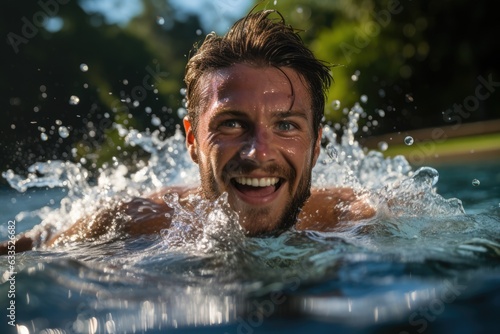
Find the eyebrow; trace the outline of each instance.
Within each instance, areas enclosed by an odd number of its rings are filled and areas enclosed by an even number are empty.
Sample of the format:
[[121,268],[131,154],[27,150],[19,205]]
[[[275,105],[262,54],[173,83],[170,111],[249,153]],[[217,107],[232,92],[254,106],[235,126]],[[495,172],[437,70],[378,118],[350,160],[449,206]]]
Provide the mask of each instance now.
[[217,119],[217,118],[230,116],[235,117],[247,117],[247,114],[241,111],[239,111],[231,109],[219,109],[221,110],[217,110],[214,115],[210,118],[210,121]]
[[279,118],[298,117],[302,118],[307,120],[308,118],[306,114],[307,113],[303,111],[291,110],[287,110],[289,111],[285,111],[275,112],[277,113],[273,114],[273,117]]
[[[290,110],[286,111],[271,111],[272,115],[270,115],[274,118],[281,118],[298,117],[306,119],[308,119],[306,112],[302,111],[299,111]],[[214,119],[223,116],[246,117],[248,117],[248,113],[246,112],[230,109],[222,109],[216,111],[215,115],[213,115],[212,119]]]

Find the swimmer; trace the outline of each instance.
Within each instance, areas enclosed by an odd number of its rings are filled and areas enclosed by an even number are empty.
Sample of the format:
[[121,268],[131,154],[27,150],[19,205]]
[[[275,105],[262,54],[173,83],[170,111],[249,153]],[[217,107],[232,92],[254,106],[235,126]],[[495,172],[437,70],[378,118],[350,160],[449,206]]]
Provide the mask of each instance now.
[[[375,210],[365,199],[357,196],[351,188],[311,189],[311,174],[319,155],[322,132],[321,120],[323,116],[327,92],[332,80],[329,66],[318,60],[304,44],[295,30],[286,24],[281,14],[273,10],[263,10],[249,14],[235,23],[224,37],[210,33],[187,63],[185,77],[188,115],[183,119],[187,149],[191,158],[199,167],[201,185],[190,188],[170,188],[114,205],[78,220],[67,230],[57,233],[50,233],[36,228],[17,237],[16,252],[102,238],[113,227],[114,237],[122,238],[157,233],[170,227],[170,222],[166,215],[174,210],[164,199],[165,193],[178,193],[181,206],[189,207],[187,197],[194,194],[208,200],[215,200],[226,192],[230,208],[237,213],[240,226],[248,236],[275,235],[288,229],[325,231],[334,229],[340,222],[366,219],[375,215]],[[0,245],[0,253],[6,253],[6,245]]]

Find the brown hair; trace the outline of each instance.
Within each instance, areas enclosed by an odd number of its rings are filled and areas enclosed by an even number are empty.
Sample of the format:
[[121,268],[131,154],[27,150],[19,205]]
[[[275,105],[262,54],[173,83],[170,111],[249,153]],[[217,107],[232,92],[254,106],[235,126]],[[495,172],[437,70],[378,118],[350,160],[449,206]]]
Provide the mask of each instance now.
[[[324,62],[317,60],[313,54],[304,44],[297,32],[290,26],[285,24],[283,16],[275,10],[265,10],[251,13],[236,22],[226,35],[222,37],[218,36],[213,32],[207,36],[201,46],[189,60],[186,67],[185,80],[187,91],[187,109],[195,134],[197,129],[198,114],[203,107],[202,102],[202,93],[200,89],[200,80],[205,74],[221,68],[225,68],[237,63],[246,63],[258,65],[290,68],[296,71],[306,82],[312,102],[313,117],[313,130],[318,130],[323,116],[327,91],[331,83],[332,79],[329,68]],[[268,16],[273,13],[277,13],[280,18],[273,19]]]

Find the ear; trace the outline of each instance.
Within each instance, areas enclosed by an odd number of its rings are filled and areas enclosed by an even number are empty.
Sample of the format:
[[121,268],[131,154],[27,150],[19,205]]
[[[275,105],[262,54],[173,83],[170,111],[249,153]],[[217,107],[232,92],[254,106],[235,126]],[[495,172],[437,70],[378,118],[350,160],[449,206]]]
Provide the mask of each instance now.
[[320,126],[318,130],[318,135],[316,141],[314,145],[313,152],[313,165],[314,167],[316,163],[320,152],[321,147],[322,131],[322,127]]
[[193,162],[198,163],[197,146],[196,138],[195,137],[193,131],[191,122],[188,116],[183,117],[183,123],[186,134],[186,145],[190,156],[193,161]]

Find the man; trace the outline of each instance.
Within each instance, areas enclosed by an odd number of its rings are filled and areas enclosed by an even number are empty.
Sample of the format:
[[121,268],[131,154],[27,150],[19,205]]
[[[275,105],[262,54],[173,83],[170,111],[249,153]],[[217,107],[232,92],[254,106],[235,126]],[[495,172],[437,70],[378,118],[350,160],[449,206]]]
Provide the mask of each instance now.
[[16,251],[25,250],[39,245],[38,239],[44,239],[43,247],[71,242],[103,238],[111,229],[116,237],[155,233],[170,227],[170,220],[165,216],[173,210],[162,198],[166,192],[178,192],[182,206],[189,207],[188,195],[197,193],[202,199],[215,200],[226,192],[230,207],[237,213],[240,225],[248,236],[253,236],[279,233],[293,226],[298,230],[306,229],[325,230],[333,228],[338,222],[368,218],[374,215],[374,210],[348,188],[324,189],[311,191],[311,173],[319,154],[322,130],[321,126],[327,90],[331,82],[329,67],[317,60],[293,29],[285,24],[283,17],[272,19],[270,15],[277,12],[266,10],[250,14],[238,21],[223,38],[210,33],[187,65],[185,76],[188,114],[183,121],[188,151],[193,161],[199,166],[201,183],[197,188],[164,189],[152,195],[116,205],[110,209],[103,209],[92,216],[82,218],[66,231],[55,235],[42,235],[46,232],[29,232],[19,238]]

